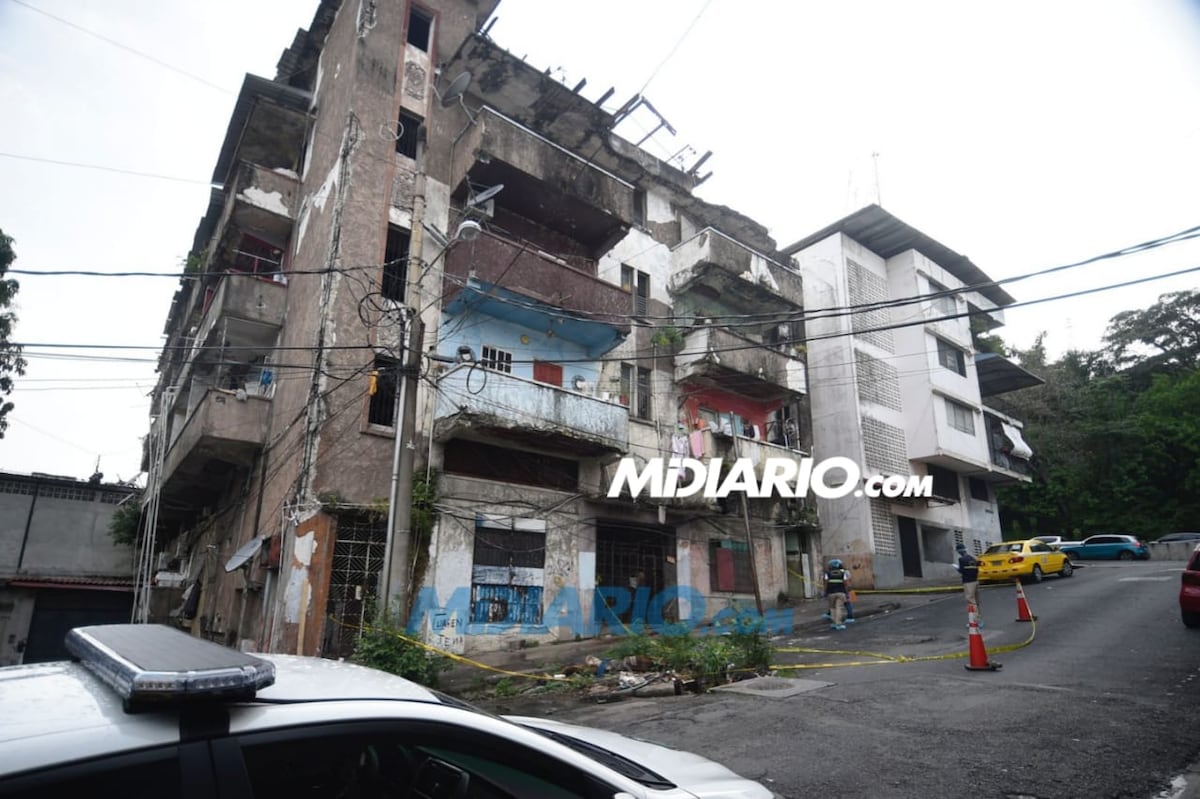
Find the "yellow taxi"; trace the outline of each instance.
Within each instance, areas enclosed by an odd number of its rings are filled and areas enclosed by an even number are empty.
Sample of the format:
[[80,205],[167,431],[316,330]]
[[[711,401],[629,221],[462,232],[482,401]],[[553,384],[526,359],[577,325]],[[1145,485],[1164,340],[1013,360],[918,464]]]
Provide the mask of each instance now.
[[979,578],[980,582],[1010,581],[1018,579],[1036,583],[1041,581],[1046,574],[1056,574],[1063,578],[1073,576],[1073,566],[1068,556],[1037,539],[1008,541],[992,545],[977,558],[979,566]]

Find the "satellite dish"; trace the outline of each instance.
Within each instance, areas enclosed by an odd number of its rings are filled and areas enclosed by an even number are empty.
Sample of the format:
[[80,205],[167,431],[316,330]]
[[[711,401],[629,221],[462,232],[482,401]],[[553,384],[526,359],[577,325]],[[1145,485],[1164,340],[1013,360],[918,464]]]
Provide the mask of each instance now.
[[263,544],[263,538],[256,537],[240,547],[226,563],[224,568],[227,573],[236,570],[244,565],[259,552]]
[[465,93],[471,82],[472,76],[469,71],[464,71],[452,80],[444,95],[441,96],[441,106],[444,108],[451,106]]
[[504,184],[497,184],[475,195],[468,200],[467,204],[470,206],[480,205],[495,196],[504,189]]

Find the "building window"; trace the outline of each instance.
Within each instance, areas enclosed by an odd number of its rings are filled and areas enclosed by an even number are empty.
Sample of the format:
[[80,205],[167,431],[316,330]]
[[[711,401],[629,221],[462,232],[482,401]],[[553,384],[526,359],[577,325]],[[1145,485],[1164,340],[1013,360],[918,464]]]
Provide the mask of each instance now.
[[622,288],[632,293],[632,314],[637,317],[645,317],[648,313],[648,306],[650,278],[648,274],[627,265],[622,265]]
[[946,342],[939,338],[936,338],[937,343],[938,359],[942,366],[963,376],[966,376],[965,357],[962,350]]
[[[956,298],[954,295],[933,297],[931,301],[933,309],[937,316],[952,316],[958,314],[958,307]],[[928,280],[929,286],[929,291],[931,295],[939,295],[949,291],[948,288],[930,279]]]
[[990,502],[990,496],[988,486],[986,482],[978,478],[970,477],[968,481],[970,495],[973,499],[986,502]]
[[637,226],[644,227],[647,219],[647,194],[645,189],[640,188],[635,189],[633,201],[633,223]]
[[710,578],[711,590],[718,591],[740,593],[752,593],[754,589],[751,570],[749,547],[745,542],[725,540],[711,540],[709,552]]
[[405,298],[410,236],[408,231],[388,225],[381,294],[386,299],[402,302]]
[[932,492],[934,497],[955,502],[960,501],[959,474],[951,470],[933,465],[927,465],[927,474],[933,478]]
[[399,113],[396,140],[396,152],[414,160],[417,156],[418,136],[418,131],[423,119],[402,109]]
[[970,407],[946,398],[945,402],[947,417],[950,426],[957,430],[971,435],[975,435],[974,412]]
[[484,368],[507,373],[511,373],[513,357],[512,353],[489,346],[482,346],[482,355],[480,365]]
[[471,623],[541,624],[545,552],[545,520],[482,516],[476,520],[472,576]]
[[433,19],[429,14],[414,7],[409,12],[407,42],[422,51],[428,52],[429,50]]
[[630,413],[634,418],[646,420],[651,419],[651,370],[622,363],[621,368],[621,387],[620,402],[630,408]]
[[397,393],[400,376],[400,362],[390,358],[377,356],[374,363],[374,370],[370,377],[372,387],[368,412],[368,421],[371,424],[391,427],[395,426]]

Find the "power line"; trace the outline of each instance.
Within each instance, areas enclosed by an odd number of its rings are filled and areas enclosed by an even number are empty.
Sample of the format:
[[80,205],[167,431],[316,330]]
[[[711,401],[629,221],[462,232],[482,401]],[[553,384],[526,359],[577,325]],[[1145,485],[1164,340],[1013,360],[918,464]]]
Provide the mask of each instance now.
[[146,53],[124,44],[118,41],[39,8],[21,0],[10,0],[15,4],[51,19],[64,25],[105,42],[111,45],[199,83],[226,94],[234,94],[234,92],[207,79],[182,69]]
[[[100,165],[25,155],[7,152],[0,152],[1,157],[44,163],[103,171],[142,177],[210,186],[210,181],[193,179]],[[14,3],[20,0],[9,0]]]
[[[779,341],[778,344],[804,344],[811,341],[839,338],[897,329],[935,322],[977,316],[981,311],[969,311],[932,317],[917,316],[911,321],[895,323],[856,330]],[[1200,265],[1171,272],[1010,304],[1004,310],[1083,296],[1091,294],[1175,277],[1200,271]],[[170,350],[191,350],[193,345],[123,345],[15,342],[14,346],[25,348],[96,349],[165,351]],[[594,358],[558,359],[557,363],[610,363],[657,359],[663,355],[630,355]],[[256,352],[301,351],[312,352],[312,346],[278,346],[226,345],[222,348],[227,351],[247,350]],[[709,351],[717,353],[761,349],[765,346],[762,342],[747,341],[746,344],[715,348]],[[371,344],[355,345],[327,345],[324,349],[350,351],[378,351],[378,346]],[[512,363],[533,363],[536,359],[513,359]]]

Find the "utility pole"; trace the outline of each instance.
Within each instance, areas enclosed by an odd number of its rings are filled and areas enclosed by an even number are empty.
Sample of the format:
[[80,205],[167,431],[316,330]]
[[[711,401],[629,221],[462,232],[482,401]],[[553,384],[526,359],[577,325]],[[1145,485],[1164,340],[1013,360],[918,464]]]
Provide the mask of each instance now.
[[420,372],[423,330],[420,312],[424,214],[425,210],[425,158],[426,128],[421,124],[418,133],[409,251],[406,267],[405,306],[402,310],[401,363],[399,367],[393,467],[381,595],[386,604],[386,614],[400,627],[408,623],[409,570],[412,532],[412,482],[414,474],[417,378]]

